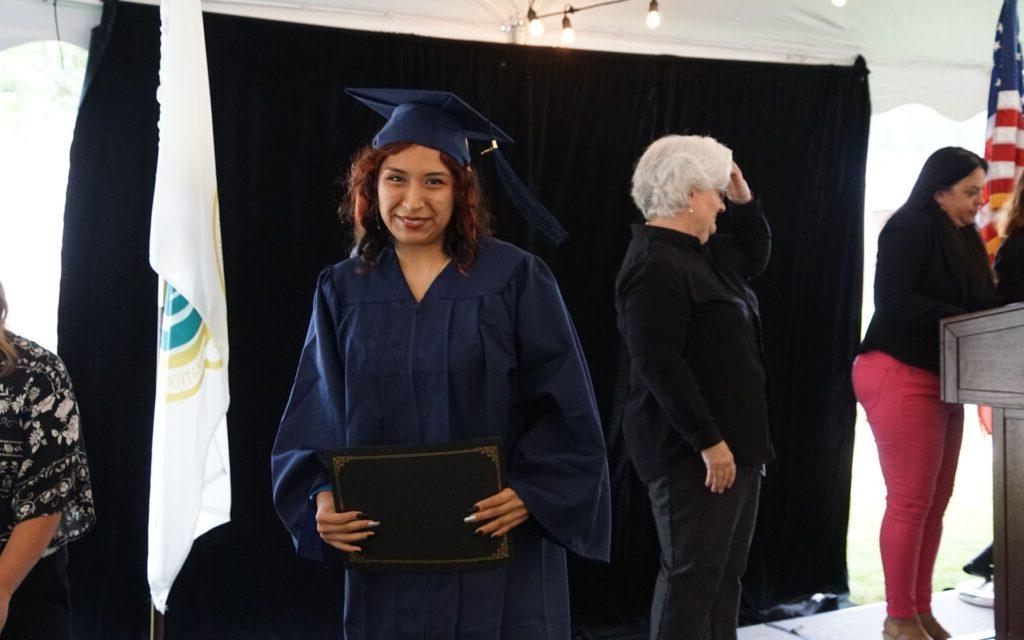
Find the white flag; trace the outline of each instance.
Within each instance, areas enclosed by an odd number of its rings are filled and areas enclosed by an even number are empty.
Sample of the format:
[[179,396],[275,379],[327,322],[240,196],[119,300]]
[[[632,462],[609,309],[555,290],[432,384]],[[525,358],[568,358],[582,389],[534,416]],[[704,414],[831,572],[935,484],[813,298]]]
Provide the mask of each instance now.
[[149,521],[148,579],[154,606],[163,613],[172,584],[188,556],[193,540],[212,528],[229,521],[231,500],[227,440],[226,415],[229,403],[227,320],[209,86],[200,0],[161,0],[161,35],[159,147],[150,238],[150,264],[160,277],[160,337],[154,418]]

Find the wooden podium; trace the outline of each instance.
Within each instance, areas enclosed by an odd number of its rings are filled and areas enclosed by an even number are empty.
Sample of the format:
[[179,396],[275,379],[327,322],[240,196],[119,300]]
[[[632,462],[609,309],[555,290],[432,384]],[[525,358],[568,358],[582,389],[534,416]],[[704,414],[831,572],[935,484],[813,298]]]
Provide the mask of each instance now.
[[947,402],[980,404],[992,406],[994,456],[993,460],[995,599],[995,627],[997,640],[1024,640],[1024,302],[983,312],[947,318],[941,322],[942,361],[941,365],[942,399]]

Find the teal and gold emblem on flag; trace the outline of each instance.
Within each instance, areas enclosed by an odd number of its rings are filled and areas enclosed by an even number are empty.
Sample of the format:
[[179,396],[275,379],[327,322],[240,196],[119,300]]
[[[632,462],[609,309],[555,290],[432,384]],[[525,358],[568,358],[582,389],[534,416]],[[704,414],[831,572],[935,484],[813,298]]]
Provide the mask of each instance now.
[[160,339],[160,365],[166,376],[165,400],[169,402],[181,401],[191,397],[199,391],[207,369],[222,369],[223,362],[216,350],[209,327],[203,321],[199,313],[187,299],[171,285],[167,285],[165,295],[162,328]]

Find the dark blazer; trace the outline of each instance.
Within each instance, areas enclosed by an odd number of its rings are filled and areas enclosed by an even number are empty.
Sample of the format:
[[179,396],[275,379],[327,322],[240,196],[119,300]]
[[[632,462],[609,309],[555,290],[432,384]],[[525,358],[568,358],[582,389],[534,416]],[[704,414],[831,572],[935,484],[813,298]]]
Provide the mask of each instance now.
[[998,281],[997,285],[1002,303],[1007,304],[1018,302],[1024,302],[1024,228],[1005,239],[997,253],[994,266]]
[[939,372],[939,321],[943,318],[998,306],[998,296],[988,268],[984,246],[974,225],[956,228],[946,214],[936,205],[923,210],[899,210],[885,225],[879,237],[874,291],[875,311],[859,351],[880,350],[907,364],[935,372]]
[[771,234],[757,202],[731,209],[736,235],[714,234],[704,246],[693,236],[665,228],[634,225],[634,235],[616,281],[616,304],[619,326],[630,356],[630,381],[623,426],[627,446],[641,479],[646,481],[665,472],[672,463],[725,440],[739,463],[760,464],[770,461],[774,453],[769,439],[766,376],[762,346],[758,300],[746,281],[764,270],[770,253]]

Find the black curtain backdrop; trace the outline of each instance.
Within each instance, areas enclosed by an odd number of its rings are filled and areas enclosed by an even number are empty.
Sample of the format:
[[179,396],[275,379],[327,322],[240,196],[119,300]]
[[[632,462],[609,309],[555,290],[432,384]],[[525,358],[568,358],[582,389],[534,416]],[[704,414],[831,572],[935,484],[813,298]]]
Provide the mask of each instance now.
[[[709,134],[729,145],[763,204],[776,235],[771,265],[755,284],[763,305],[777,461],[768,468],[758,530],[746,582],[745,607],[750,615],[781,601],[822,591],[847,592],[845,553],[854,410],[848,370],[858,341],[861,291],[863,188],[870,107],[865,66],[807,66],[700,60],[438,40],[209,15],[205,16],[232,346],[229,428],[234,502],[232,522],[198,539],[171,594],[167,639],[339,638],[340,579],[296,559],[270,502],[269,454],[306,329],[316,273],[347,255],[347,233],[336,219],[340,174],[357,148],[369,141],[382,121],[342,92],[346,85],[452,89],[518,140],[507,152],[511,163],[573,235],[563,248],[553,251],[539,243],[505,201],[486,160],[481,165],[501,236],[540,254],[556,273],[586,350],[605,424],[614,484],[614,556],[611,565],[572,562],[574,616],[590,632],[644,619],[657,566],[657,545],[643,489],[632,472],[620,433],[623,363],[613,309],[613,281],[638,214],[628,196],[631,167],[649,141],[667,132]],[[149,218],[156,160],[159,19],[156,7],[109,3],[91,53],[90,73],[75,132],[67,197],[59,320],[59,346],[77,387],[100,521],[93,533],[70,548],[76,638],[139,639],[148,637],[150,614],[145,572],[149,455],[156,340],[156,277],[147,265]]]

